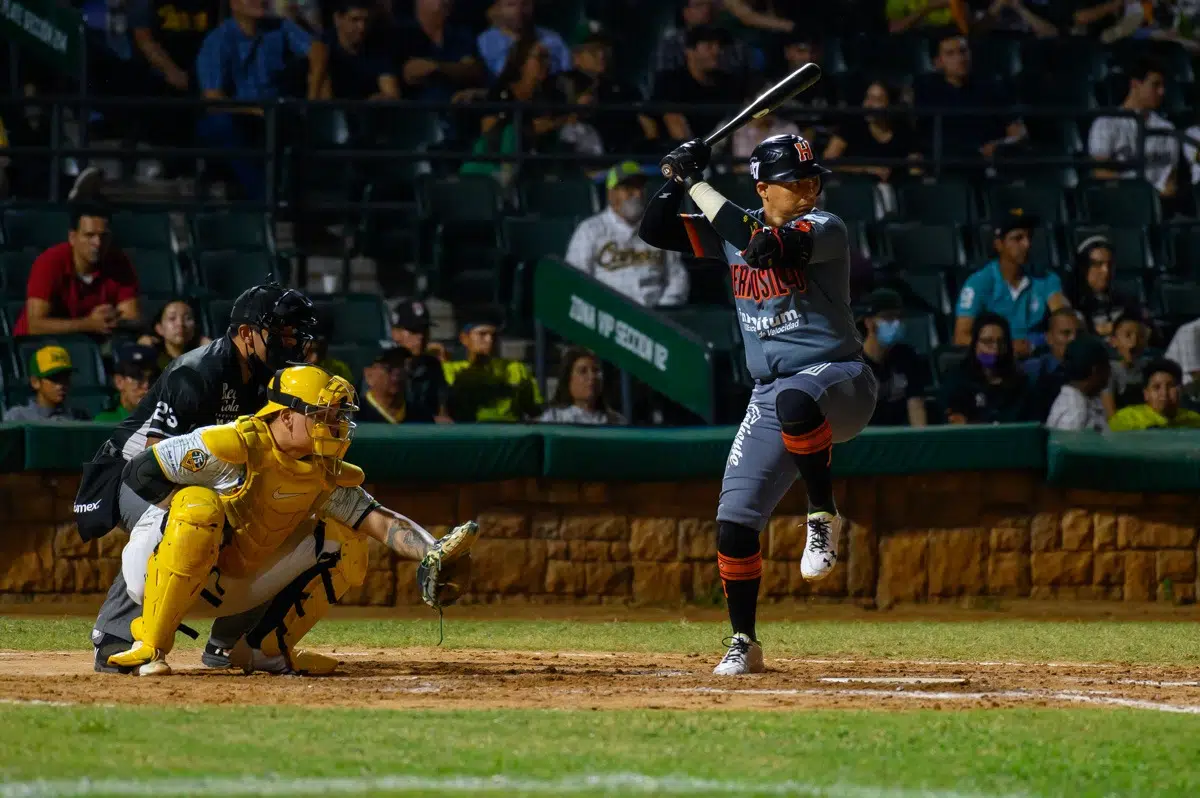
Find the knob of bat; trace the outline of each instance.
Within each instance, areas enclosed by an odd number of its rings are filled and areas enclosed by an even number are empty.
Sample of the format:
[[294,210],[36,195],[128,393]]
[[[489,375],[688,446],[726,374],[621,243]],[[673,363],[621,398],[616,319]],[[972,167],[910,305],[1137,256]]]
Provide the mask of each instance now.
[[661,172],[664,177],[668,179],[672,178],[672,170],[669,164],[665,163],[661,165]]

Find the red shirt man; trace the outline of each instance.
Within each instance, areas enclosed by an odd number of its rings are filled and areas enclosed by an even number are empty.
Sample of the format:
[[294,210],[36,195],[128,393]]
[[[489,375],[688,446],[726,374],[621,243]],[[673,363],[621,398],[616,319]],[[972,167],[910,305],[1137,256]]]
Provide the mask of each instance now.
[[29,335],[83,333],[105,336],[110,334],[118,323],[135,325],[139,322],[138,283],[131,261],[119,248],[109,246],[109,212],[101,206],[82,205],[73,209],[67,242],[49,248],[35,260],[28,280],[26,304],[14,328],[14,336]]

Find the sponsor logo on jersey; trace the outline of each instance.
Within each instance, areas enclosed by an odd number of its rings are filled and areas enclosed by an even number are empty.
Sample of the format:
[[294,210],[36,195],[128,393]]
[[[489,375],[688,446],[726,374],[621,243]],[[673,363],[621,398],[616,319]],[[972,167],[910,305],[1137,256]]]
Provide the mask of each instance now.
[[748,405],[746,414],[739,426],[728,457],[728,464],[733,467],[739,466],[743,454],[743,444],[746,436],[750,434],[751,428],[761,417],[761,412],[757,405],[752,402]]
[[83,503],[77,503],[73,505],[73,511],[76,513],[84,513],[96,511],[100,508],[102,501],[95,501],[97,502]]
[[226,422],[234,420],[238,417],[240,409],[240,404],[238,398],[237,391],[226,383],[222,383],[221,407],[217,415],[218,422]]
[[744,330],[755,334],[760,338],[765,338],[799,328],[801,321],[799,314],[796,310],[790,309],[781,313],[769,316],[754,316],[742,311],[738,311],[739,319]]
[[185,453],[181,461],[181,467],[194,473],[200,471],[206,464],[208,460],[208,454],[199,449],[191,449]]
[[788,296],[794,292],[805,293],[807,288],[806,278],[801,270],[793,267],[765,269],[753,269],[744,264],[730,264],[734,298],[760,301]]
[[631,248],[624,248],[614,241],[609,241],[602,246],[596,255],[596,261],[600,267],[609,270],[614,270],[632,267],[649,266],[664,266],[666,251]]

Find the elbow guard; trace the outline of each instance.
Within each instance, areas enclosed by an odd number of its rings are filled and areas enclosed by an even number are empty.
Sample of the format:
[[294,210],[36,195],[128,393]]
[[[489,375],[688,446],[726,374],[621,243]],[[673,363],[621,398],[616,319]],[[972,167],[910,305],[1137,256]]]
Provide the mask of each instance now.
[[167,498],[177,486],[165,477],[152,448],[147,448],[126,463],[122,475],[122,481],[140,497],[151,504],[157,504]]

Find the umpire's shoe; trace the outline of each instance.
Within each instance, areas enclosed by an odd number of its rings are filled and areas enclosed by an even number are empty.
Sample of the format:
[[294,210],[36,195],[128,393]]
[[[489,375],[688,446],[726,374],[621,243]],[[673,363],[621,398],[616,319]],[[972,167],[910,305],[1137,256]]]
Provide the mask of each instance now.
[[130,641],[124,640],[113,635],[104,633],[94,645],[94,670],[98,673],[110,673],[129,674],[133,673],[134,667],[108,665],[108,657],[126,651],[133,645]]
[[215,669],[226,669],[234,667],[230,658],[232,651],[231,649],[221,647],[214,643],[210,640],[206,645],[203,653],[201,657],[202,663],[205,667]]

